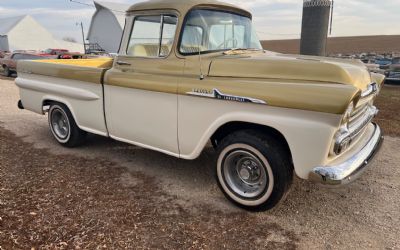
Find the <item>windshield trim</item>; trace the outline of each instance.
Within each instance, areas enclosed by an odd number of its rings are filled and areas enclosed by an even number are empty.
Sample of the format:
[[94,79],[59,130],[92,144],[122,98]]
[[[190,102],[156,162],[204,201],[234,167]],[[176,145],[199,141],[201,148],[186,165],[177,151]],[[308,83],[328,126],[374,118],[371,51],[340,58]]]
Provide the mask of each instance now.
[[186,24],[188,20],[189,15],[192,11],[201,10],[215,11],[225,13],[237,15],[242,17],[249,18],[252,22],[252,17],[239,12],[232,11],[220,9],[213,8],[213,7],[202,6],[200,7],[196,7],[191,9],[187,12],[182,24],[178,42],[177,45],[177,51],[180,55],[185,56],[203,55],[208,54],[219,53],[229,51],[233,49],[210,50],[208,51],[195,52],[185,53],[186,52],[181,52],[181,45],[182,43],[184,30],[186,26]]

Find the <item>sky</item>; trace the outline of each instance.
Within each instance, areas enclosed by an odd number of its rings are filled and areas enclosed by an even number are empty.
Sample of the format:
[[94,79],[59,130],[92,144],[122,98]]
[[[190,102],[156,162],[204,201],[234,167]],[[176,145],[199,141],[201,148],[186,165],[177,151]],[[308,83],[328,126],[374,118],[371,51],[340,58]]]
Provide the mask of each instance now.
[[[400,0],[335,0],[333,28],[332,36],[386,35],[400,34]],[[72,37],[79,41],[83,40],[80,29],[77,23],[83,21],[86,34],[89,27],[91,18],[95,10],[92,1],[88,0],[79,0],[82,2],[92,6],[83,5],[71,2],[68,0],[0,0],[0,17],[18,16],[27,14],[31,15],[50,31],[58,38]],[[265,40],[288,39],[299,38],[301,31],[302,5],[303,0],[223,0],[226,2],[232,3],[249,10],[253,13],[255,26],[260,39]],[[133,4],[139,0],[105,0],[111,2]]]

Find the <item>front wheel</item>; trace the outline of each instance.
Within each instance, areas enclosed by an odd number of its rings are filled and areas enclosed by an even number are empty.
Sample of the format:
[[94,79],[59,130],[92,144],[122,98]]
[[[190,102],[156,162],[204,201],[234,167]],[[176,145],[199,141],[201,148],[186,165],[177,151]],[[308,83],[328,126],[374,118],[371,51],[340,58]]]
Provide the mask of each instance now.
[[236,204],[246,209],[257,211],[264,211],[275,207],[283,198],[291,185],[293,177],[293,166],[291,161],[290,153],[283,147],[281,142],[274,137],[252,130],[237,131],[223,139],[218,148],[217,169],[217,177],[219,185],[222,191],[227,198]]
[[55,139],[63,146],[72,148],[81,145],[84,141],[87,133],[79,128],[76,123],[70,111],[66,105],[62,104],[52,104],[49,109],[48,118],[50,129]]

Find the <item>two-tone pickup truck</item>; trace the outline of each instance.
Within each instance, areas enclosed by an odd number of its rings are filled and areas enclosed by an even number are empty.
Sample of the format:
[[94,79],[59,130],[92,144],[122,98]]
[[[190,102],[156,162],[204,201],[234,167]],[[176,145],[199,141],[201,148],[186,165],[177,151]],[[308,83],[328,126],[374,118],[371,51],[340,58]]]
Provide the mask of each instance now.
[[67,147],[75,147],[83,142],[87,133],[97,134],[188,160],[196,159],[210,141],[216,150],[216,174],[219,185],[226,197],[240,206],[254,210],[267,210],[278,204],[290,187],[294,174],[301,178],[328,185],[342,185],[350,182],[360,175],[378,150],[383,137],[380,128],[371,121],[378,112],[373,103],[384,81],[384,76],[370,73],[361,61],[279,54],[263,50],[252,25],[252,15],[247,11],[229,4],[208,0],[152,0],[134,5],[127,12],[125,29],[118,54],[115,59],[23,61],[18,64],[18,76],[16,83],[20,89],[19,107],[41,114],[47,113],[51,132],[59,143]]

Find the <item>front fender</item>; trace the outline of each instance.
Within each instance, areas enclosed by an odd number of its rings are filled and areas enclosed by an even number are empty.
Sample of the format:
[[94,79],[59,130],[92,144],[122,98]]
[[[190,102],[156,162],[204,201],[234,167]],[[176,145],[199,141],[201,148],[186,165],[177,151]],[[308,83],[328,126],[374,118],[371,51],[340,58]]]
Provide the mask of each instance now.
[[[328,157],[331,145],[332,139],[339,126],[341,119],[340,115],[272,107],[264,105],[242,103],[183,96],[180,103],[188,103],[184,107],[180,105],[179,110],[180,114],[179,125],[179,137],[180,157],[186,159],[194,159],[198,157],[209,141],[211,137],[219,128],[228,123],[233,122],[240,122],[251,123],[272,128],[280,132],[286,140],[291,152],[296,173],[301,178],[307,179],[309,173],[314,167],[326,162]],[[203,110],[201,115],[195,111]]]

